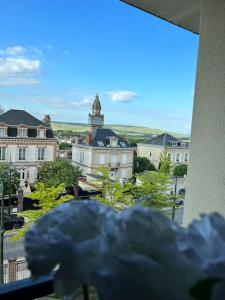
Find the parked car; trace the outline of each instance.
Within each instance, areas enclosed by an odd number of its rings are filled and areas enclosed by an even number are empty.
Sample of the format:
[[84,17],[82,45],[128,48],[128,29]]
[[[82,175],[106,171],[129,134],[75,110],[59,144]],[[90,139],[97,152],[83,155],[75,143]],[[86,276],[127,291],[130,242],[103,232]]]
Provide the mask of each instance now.
[[4,218],[4,228],[5,230],[9,230],[21,228],[24,224],[24,217],[20,216],[17,216],[17,214],[13,214],[9,215],[5,215]]

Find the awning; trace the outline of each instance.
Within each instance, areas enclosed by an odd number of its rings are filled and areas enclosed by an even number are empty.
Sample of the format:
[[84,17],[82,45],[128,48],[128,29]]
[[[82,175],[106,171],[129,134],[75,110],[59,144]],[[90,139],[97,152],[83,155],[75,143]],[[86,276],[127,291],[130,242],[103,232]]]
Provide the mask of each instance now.
[[135,7],[143,10],[169,22],[195,33],[199,33],[200,16],[201,0],[121,0],[121,1],[129,4]]

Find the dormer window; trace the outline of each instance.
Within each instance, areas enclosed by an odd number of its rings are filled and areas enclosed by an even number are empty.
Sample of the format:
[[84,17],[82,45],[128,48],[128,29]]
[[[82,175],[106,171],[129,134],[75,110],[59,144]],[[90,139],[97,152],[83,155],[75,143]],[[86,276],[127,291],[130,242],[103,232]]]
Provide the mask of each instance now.
[[118,138],[116,137],[110,137],[110,147],[118,147]]
[[24,138],[25,137],[27,137],[27,129],[23,128],[18,128],[18,135],[17,133],[18,137]]
[[177,146],[177,142],[172,142],[172,146]]
[[7,128],[3,127],[1,128],[0,129],[0,137],[6,137],[7,135]]
[[46,130],[44,129],[38,129],[38,136],[37,134],[38,138],[46,138]]

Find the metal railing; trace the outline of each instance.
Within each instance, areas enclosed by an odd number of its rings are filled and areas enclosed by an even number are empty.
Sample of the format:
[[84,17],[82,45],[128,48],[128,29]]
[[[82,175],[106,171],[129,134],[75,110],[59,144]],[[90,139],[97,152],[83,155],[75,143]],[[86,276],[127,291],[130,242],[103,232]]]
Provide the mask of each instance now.
[[26,260],[20,260],[12,259],[7,261],[9,262],[7,263],[6,263],[1,266],[0,267],[0,272],[2,275],[3,283],[5,284],[21,280],[26,279],[30,277],[30,272],[28,269]]

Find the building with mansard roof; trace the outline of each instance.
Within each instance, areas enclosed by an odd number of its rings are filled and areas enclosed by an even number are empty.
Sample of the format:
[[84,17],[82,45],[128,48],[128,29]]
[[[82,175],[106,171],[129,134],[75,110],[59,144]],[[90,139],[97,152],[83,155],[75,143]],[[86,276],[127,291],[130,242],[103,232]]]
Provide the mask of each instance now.
[[97,94],[92,106],[92,112],[89,114],[88,119],[89,128],[84,139],[76,138],[72,148],[72,162],[81,169],[84,176],[91,176],[100,175],[98,168],[102,166],[110,169],[110,176],[112,180],[126,180],[132,177],[134,148],[128,146],[126,142],[120,138],[117,134],[110,129],[104,128],[104,116],[101,112],[101,105],[98,94]]
[[140,157],[144,157],[148,158],[155,166],[157,170],[158,169],[160,161],[160,157],[162,152],[165,151],[167,152],[170,159],[173,164],[186,163],[188,163],[189,159],[189,143],[183,141],[167,133],[163,133],[163,134],[156,136],[149,140],[144,142],[138,143],[137,148],[137,155]]
[[46,115],[42,122],[24,110],[19,110],[11,109],[0,115],[0,164],[12,162],[10,163],[18,169],[20,176],[20,184],[22,189],[26,182],[33,184],[36,180],[39,166],[44,162],[49,161],[54,161],[56,158],[57,141],[54,137],[51,125],[51,119],[49,115]]

